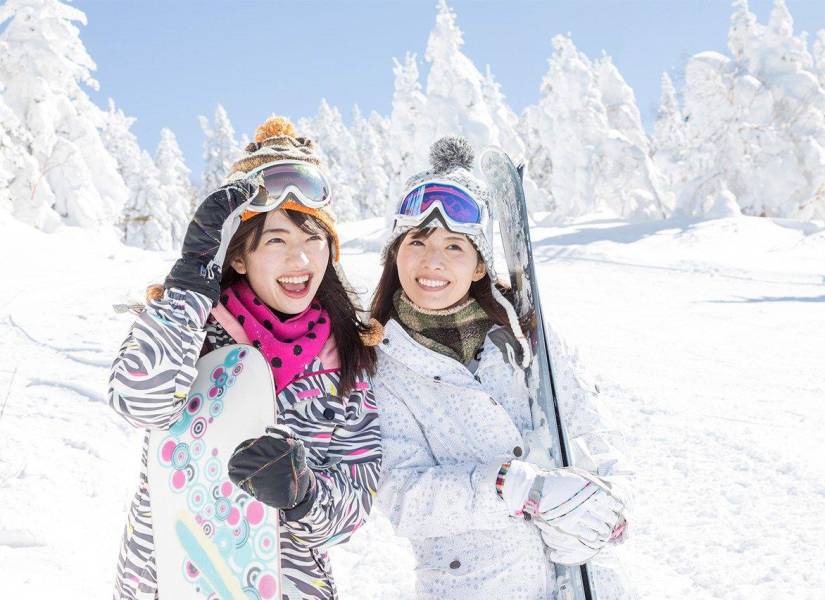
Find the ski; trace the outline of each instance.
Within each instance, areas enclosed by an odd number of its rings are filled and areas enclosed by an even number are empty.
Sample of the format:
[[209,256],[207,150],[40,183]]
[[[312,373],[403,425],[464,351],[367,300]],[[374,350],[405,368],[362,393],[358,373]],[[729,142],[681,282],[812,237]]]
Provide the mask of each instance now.
[[[492,192],[503,243],[516,312],[522,323],[527,322],[526,333],[532,352],[532,359],[526,370],[532,412],[536,429],[547,424],[550,430],[557,432],[550,449],[552,465],[561,466],[572,466],[565,429],[559,410],[549,352],[544,329],[539,291],[533,259],[527,207],[522,184],[524,164],[516,167],[508,155],[500,149],[490,148],[483,153],[480,162],[481,170]],[[596,600],[597,596],[587,564],[577,567],[555,565],[559,600]]]

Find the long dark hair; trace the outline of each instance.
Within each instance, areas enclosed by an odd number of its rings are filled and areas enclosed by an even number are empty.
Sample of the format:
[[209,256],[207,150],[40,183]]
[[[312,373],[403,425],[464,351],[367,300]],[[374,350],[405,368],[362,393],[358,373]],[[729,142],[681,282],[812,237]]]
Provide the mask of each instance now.
[[[366,370],[370,375],[374,374],[376,366],[376,354],[374,348],[366,346],[361,336],[369,331],[369,327],[358,318],[357,311],[333,266],[331,239],[329,233],[320,222],[310,215],[291,210],[285,208],[284,213],[292,223],[308,234],[324,234],[330,246],[330,258],[315,297],[329,315],[332,334],[335,340],[340,364],[340,374],[339,395],[346,398],[354,388],[359,370]],[[263,235],[266,213],[261,213],[241,223],[228,246],[222,270],[221,288],[225,289],[244,276],[236,271],[231,265],[234,259],[240,258],[257,249]]]
[[[371,304],[371,316],[383,325],[390,319],[393,309],[393,297],[395,293],[401,286],[397,265],[397,256],[399,247],[408,234],[415,239],[426,239],[433,234],[434,228],[428,227],[413,229],[397,238],[388,250],[382,274],[376,287]],[[483,278],[470,284],[469,293],[479,304],[493,322],[499,325],[508,325],[507,313],[503,306],[494,298],[491,288],[490,274],[486,272]],[[497,284],[500,291],[506,295],[509,291]],[[477,250],[477,260],[483,260]]]

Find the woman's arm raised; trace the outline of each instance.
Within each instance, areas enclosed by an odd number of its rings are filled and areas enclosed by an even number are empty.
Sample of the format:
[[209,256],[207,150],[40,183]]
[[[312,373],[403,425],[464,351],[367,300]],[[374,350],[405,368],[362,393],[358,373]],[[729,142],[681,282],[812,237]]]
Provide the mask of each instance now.
[[149,301],[144,311],[140,313],[123,343],[112,365],[109,383],[109,405],[133,426],[151,429],[168,429],[177,419],[183,409],[186,397],[196,375],[195,363],[199,357],[206,333],[203,328],[211,306],[211,300],[202,294],[174,289],[166,290],[162,299]]

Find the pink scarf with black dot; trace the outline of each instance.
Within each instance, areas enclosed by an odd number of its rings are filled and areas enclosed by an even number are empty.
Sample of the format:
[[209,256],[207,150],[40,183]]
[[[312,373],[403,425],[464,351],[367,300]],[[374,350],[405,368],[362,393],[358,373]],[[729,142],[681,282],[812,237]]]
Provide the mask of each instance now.
[[329,337],[331,331],[328,314],[315,298],[303,312],[281,321],[253,292],[246,279],[242,278],[224,290],[221,299],[223,304],[243,328],[253,346],[257,348],[266,358],[272,369],[278,394],[293,381],[299,378],[308,365],[318,356]]

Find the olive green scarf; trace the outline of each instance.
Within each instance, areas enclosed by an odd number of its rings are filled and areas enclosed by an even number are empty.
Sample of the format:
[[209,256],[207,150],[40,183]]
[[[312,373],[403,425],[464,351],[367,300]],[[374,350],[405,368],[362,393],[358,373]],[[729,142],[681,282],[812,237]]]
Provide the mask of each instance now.
[[400,288],[393,297],[394,309],[392,315],[415,341],[430,349],[455,359],[465,365],[471,362],[482,345],[489,330],[493,326],[493,322],[475,299],[471,298],[466,302],[448,309],[438,310],[424,309],[415,305]]

